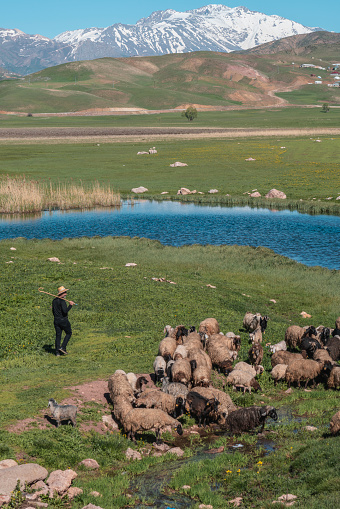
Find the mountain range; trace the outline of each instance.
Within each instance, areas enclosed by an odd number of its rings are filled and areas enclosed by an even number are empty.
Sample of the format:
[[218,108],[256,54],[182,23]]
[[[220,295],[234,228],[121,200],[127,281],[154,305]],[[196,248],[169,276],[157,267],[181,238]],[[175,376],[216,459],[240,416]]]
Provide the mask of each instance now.
[[274,15],[268,15],[250,10],[245,7],[230,8],[224,5],[214,4],[184,12],[178,12],[174,10],[156,11],[149,16],[140,20],[134,26],[119,23],[103,28],[95,27],[64,32],[52,39],[39,35],[29,35],[17,29],[0,29],[0,66],[10,72],[24,75],[49,67],[68,62],[108,57],[148,56],[175,53],[186,53],[196,51],[207,51],[228,52],[249,49],[265,43],[293,35],[309,33],[323,29],[307,27],[293,21]]

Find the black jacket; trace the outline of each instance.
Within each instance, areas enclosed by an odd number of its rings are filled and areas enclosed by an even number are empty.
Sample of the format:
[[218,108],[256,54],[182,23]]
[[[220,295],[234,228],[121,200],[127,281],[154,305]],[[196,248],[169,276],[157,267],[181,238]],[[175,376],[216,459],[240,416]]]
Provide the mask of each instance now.
[[52,311],[54,316],[54,320],[57,321],[64,320],[68,318],[68,314],[69,310],[73,307],[70,304],[68,307],[66,301],[57,297],[52,302]]

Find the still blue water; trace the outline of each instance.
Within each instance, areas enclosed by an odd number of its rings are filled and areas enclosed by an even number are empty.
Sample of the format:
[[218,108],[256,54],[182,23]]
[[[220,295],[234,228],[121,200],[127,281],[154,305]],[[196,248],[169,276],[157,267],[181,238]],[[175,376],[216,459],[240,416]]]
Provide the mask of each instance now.
[[340,269],[340,217],[323,215],[314,216],[286,210],[276,211],[246,207],[224,207],[200,206],[169,201],[161,202],[141,200],[132,206],[125,201],[120,209],[107,209],[84,211],[64,211],[44,212],[40,217],[21,219],[0,219],[0,239],[7,239],[16,237],[61,239],[66,237],[95,236],[136,236],[159,240],[164,245],[182,246],[188,244],[238,245],[265,246],[280,254],[310,266],[318,265],[332,269]]

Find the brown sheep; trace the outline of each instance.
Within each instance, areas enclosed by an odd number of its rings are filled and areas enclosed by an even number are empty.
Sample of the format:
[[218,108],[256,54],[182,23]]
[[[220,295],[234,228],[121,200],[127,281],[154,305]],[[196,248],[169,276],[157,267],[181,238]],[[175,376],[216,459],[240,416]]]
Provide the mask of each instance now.
[[192,378],[193,386],[202,386],[209,387],[211,380],[211,373],[212,365],[210,357],[202,350],[193,350],[189,352],[188,357],[191,362],[190,362],[192,370]]
[[262,343],[263,337],[261,327],[259,327],[254,330],[254,331],[249,333],[249,340],[252,344],[259,343],[259,344]]
[[166,361],[167,362],[172,358],[176,349],[177,345],[176,339],[170,336],[166,337],[160,342],[158,355],[163,357]]
[[340,366],[334,366],[328,378],[327,385],[330,388],[340,388]]
[[248,390],[250,394],[253,387],[254,391],[261,390],[259,383],[254,379],[253,375],[241,370],[232,370],[228,375],[226,380],[228,384],[233,385],[235,389],[239,388],[243,388],[244,394]]
[[176,398],[181,401],[177,401],[175,397],[170,394],[168,394],[157,389],[150,389],[141,394],[138,398],[135,405],[136,407],[153,408],[159,409],[176,418],[183,413],[182,402],[183,404],[183,398]]
[[297,353],[293,353],[286,351],[278,351],[273,354],[271,358],[271,363],[272,367],[273,367],[278,364],[286,364],[288,365],[293,362],[296,361],[304,359],[304,358],[301,354]]
[[199,332],[208,335],[206,336],[210,336],[214,334],[218,334],[220,332],[220,328],[218,323],[216,319],[214,318],[207,318],[201,322],[199,328]]
[[289,388],[292,382],[297,382],[299,388],[301,381],[305,381],[305,389],[310,379],[313,383],[313,386],[315,386],[315,380],[321,373],[324,367],[324,363],[315,361],[310,359],[304,359],[300,360],[297,360],[288,365],[285,377]]
[[285,341],[287,345],[288,348],[295,349],[300,346],[301,340],[305,333],[305,329],[302,327],[296,325],[292,325],[287,328],[285,334]]
[[219,404],[216,417],[215,417],[219,424],[224,424],[226,418],[228,414],[236,410],[237,408],[231,399],[229,395],[222,391],[218,389],[211,387],[195,387],[195,391],[203,396],[208,399],[216,398],[218,400]]
[[190,383],[192,375],[190,360],[187,358],[179,359],[175,361],[172,365],[170,369],[169,376],[171,382],[175,382],[182,383],[186,385]]
[[136,442],[135,435],[137,432],[152,431],[156,432],[156,441],[159,442],[161,438],[161,433],[169,427],[176,430],[179,435],[183,435],[182,427],[178,420],[173,418],[161,410],[157,409],[134,408],[122,418],[121,423],[125,432],[129,438]]
[[285,379],[285,377],[287,369],[288,366],[285,364],[278,364],[274,366],[271,372],[271,376],[274,381],[275,386],[279,380],[281,380]]
[[231,352],[223,343],[216,341],[208,341],[207,346],[207,352],[211,360],[213,366],[217,368],[221,372],[226,373],[230,371],[232,367],[232,363],[235,358],[235,354],[237,357],[237,352]]
[[326,362],[326,361],[330,362],[334,362],[330,356],[327,350],[323,348],[315,350],[315,351],[313,355],[313,360],[318,361],[322,361]]
[[263,347],[258,343],[254,343],[250,349],[248,353],[249,360],[252,365],[256,366],[260,365],[263,359],[264,352],[263,351]]
[[340,430],[340,411],[338,411],[332,418],[330,422],[330,431],[332,435],[336,435]]
[[187,351],[187,355],[189,356],[189,352],[193,350],[203,350],[203,346],[201,340],[201,338],[199,334],[195,332],[191,332],[193,333],[189,333],[187,337],[183,339],[183,344],[185,347]]
[[123,396],[132,403],[135,399],[134,395],[134,391],[127,378],[126,374],[120,372],[116,372],[109,377],[108,383],[108,387],[111,399],[114,404],[115,398],[119,396]]
[[249,332],[252,332],[260,326],[261,314],[259,313],[254,314],[250,312],[246,312],[246,313],[243,319],[243,328]]

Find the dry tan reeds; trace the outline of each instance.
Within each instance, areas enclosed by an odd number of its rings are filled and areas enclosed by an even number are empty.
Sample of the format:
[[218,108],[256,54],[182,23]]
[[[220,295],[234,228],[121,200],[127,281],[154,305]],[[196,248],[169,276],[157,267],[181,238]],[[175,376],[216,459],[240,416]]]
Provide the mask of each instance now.
[[24,176],[10,177],[8,176],[0,178],[0,212],[5,214],[38,212],[43,210],[58,209],[64,210],[67,209],[92,208],[98,206],[108,207],[120,205],[120,194],[116,192],[108,185],[104,186],[97,181],[85,184],[81,182],[79,184],[73,183],[62,183],[54,184],[51,182],[48,184],[41,182],[28,179]]

